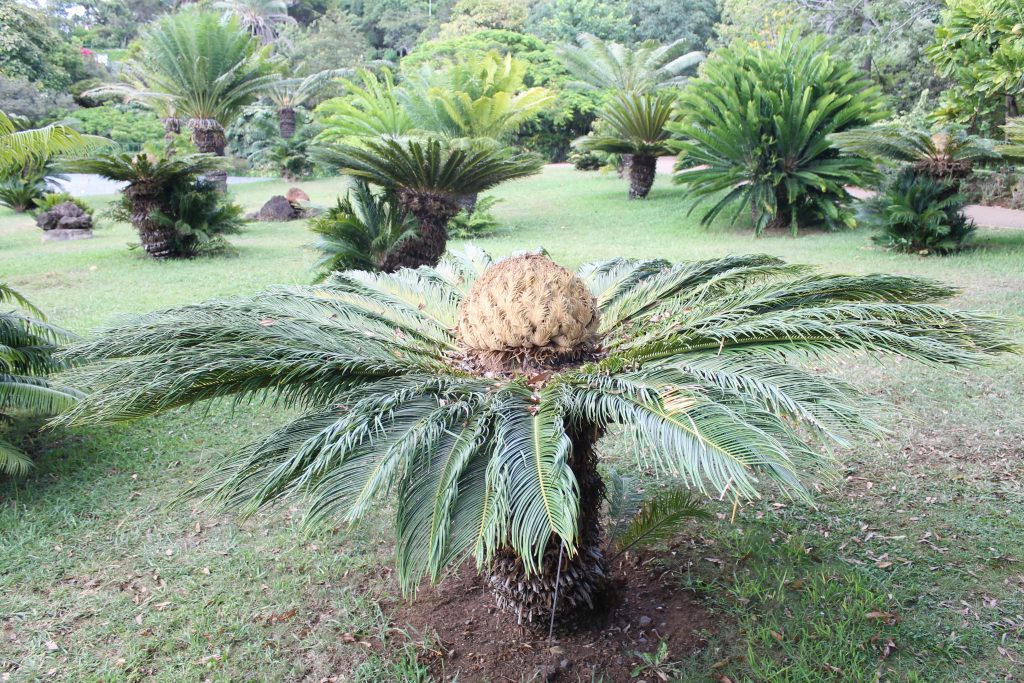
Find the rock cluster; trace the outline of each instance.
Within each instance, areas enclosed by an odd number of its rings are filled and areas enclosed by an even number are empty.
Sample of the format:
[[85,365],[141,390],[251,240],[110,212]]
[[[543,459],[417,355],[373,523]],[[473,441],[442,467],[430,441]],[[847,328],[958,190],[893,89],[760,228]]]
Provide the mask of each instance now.
[[74,202],[64,202],[37,216],[36,223],[44,232],[44,241],[54,240],[58,241],[91,238],[92,234],[92,217]]

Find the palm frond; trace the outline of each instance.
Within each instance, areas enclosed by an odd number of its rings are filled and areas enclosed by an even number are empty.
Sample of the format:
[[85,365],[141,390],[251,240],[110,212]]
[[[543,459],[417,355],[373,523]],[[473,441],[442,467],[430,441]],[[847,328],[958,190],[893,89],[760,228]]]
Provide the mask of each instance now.
[[574,77],[578,79],[573,85],[584,90],[613,90],[631,93],[643,93],[669,86],[677,86],[685,83],[687,73],[704,60],[704,52],[690,51],[688,41],[681,39],[661,46],[656,41],[647,41],[631,48],[584,33],[577,38],[579,46],[563,45],[556,47],[556,54]]
[[601,151],[616,154],[634,154],[644,156],[661,156],[672,153],[666,142],[671,137],[666,127],[672,116],[675,97],[667,93],[645,94],[619,91],[599,112],[598,134],[578,138],[573,144],[583,151]]
[[682,524],[692,519],[705,520],[712,519],[712,515],[704,509],[698,499],[685,489],[679,488],[671,488],[660,492],[643,502],[626,529],[613,539],[617,554],[622,554],[635,547],[648,545],[664,540],[678,531]]

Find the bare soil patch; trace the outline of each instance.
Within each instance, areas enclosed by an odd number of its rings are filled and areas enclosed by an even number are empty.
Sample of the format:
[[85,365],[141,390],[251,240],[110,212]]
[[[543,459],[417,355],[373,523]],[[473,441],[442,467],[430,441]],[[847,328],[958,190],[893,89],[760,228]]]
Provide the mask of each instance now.
[[426,588],[412,605],[402,605],[395,614],[393,625],[423,639],[422,661],[428,662],[433,676],[440,681],[452,680],[496,683],[528,681],[617,681],[659,680],[650,674],[636,679],[630,673],[640,661],[638,652],[654,653],[662,640],[668,645],[668,660],[675,661],[700,653],[717,628],[714,619],[693,593],[678,587],[677,572],[669,567],[679,562],[667,557],[649,556],[620,560],[613,569],[611,594],[604,616],[596,623],[570,633],[557,633],[549,640],[545,634],[518,626],[513,616],[497,610],[493,599],[471,561],[462,567],[458,573],[433,589]]

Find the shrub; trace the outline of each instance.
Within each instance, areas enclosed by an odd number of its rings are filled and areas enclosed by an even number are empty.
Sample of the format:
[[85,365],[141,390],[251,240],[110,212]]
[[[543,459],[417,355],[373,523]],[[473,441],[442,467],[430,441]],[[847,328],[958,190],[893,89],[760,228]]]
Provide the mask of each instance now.
[[28,211],[36,206],[36,202],[44,196],[47,188],[45,174],[37,171],[31,171],[27,173],[14,173],[0,180],[0,206],[4,206],[20,213]]
[[875,197],[864,203],[862,214],[865,223],[881,232],[872,239],[877,243],[896,251],[922,254],[947,254],[961,249],[975,231],[975,225],[963,215],[964,196],[955,191],[955,185],[950,181],[941,181],[912,168],[906,168]]
[[322,280],[333,272],[354,269],[377,272],[382,269],[389,255],[402,242],[416,234],[416,224],[411,214],[403,208],[395,193],[386,191],[376,196],[365,181],[356,180],[347,195],[326,213],[311,220],[310,228],[318,237],[314,246],[321,254],[315,265],[319,272],[318,279]]
[[476,203],[472,213],[468,213],[464,207],[448,224],[449,237],[465,239],[484,236],[493,232],[500,226],[500,221],[492,213],[493,207],[502,200],[493,196],[487,196],[479,199]]
[[83,132],[103,136],[120,143],[138,148],[148,143],[163,141],[165,133],[164,125],[154,113],[132,106],[106,104],[105,106],[76,110],[69,118],[78,123],[77,128]]
[[94,216],[94,210],[91,205],[79,198],[77,198],[66,192],[49,192],[34,201],[35,206],[34,213],[42,213],[48,211],[61,204],[70,202],[76,205],[91,217]]
[[850,197],[844,186],[867,184],[875,175],[874,165],[866,159],[844,155],[831,146],[827,137],[834,133],[873,123],[884,115],[881,95],[848,64],[831,57],[820,40],[784,38],[774,45],[751,46],[740,42],[719,51],[704,64],[700,78],[691,81],[680,101],[684,122],[668,126],[684,139],[673,143],[680,153],[675,180],[686,185],[696,198],[714,199],[701,221],[707,225],[728,207],[734,207],[733,222],[745,208],[751,213],[757,234],[769,227],[789,226],[794,232],[800,226],[820,224],[830,227],[855,225],[852,213],[846,207]]
[[583,171],[592,171],[600,169],[608,164],[607,159],[616,155],[611,155],[594,151],[585,151],[575,148],[568,156],[567,161],[573,164],[575,169]]

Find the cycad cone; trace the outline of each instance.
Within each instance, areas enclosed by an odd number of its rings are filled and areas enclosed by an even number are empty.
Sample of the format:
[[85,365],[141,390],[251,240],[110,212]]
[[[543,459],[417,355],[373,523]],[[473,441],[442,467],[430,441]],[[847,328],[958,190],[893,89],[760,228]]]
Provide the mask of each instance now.
[[542,255],[528,254],[508,258],[490,268],[477,280],[460,306],[456,333],[467,348],[480,353],[498,355],[505,354],[512,358],[528,358],[535,361],[562,360],[578,356],[595,345],[600,318],[595,299],[579,277]]

